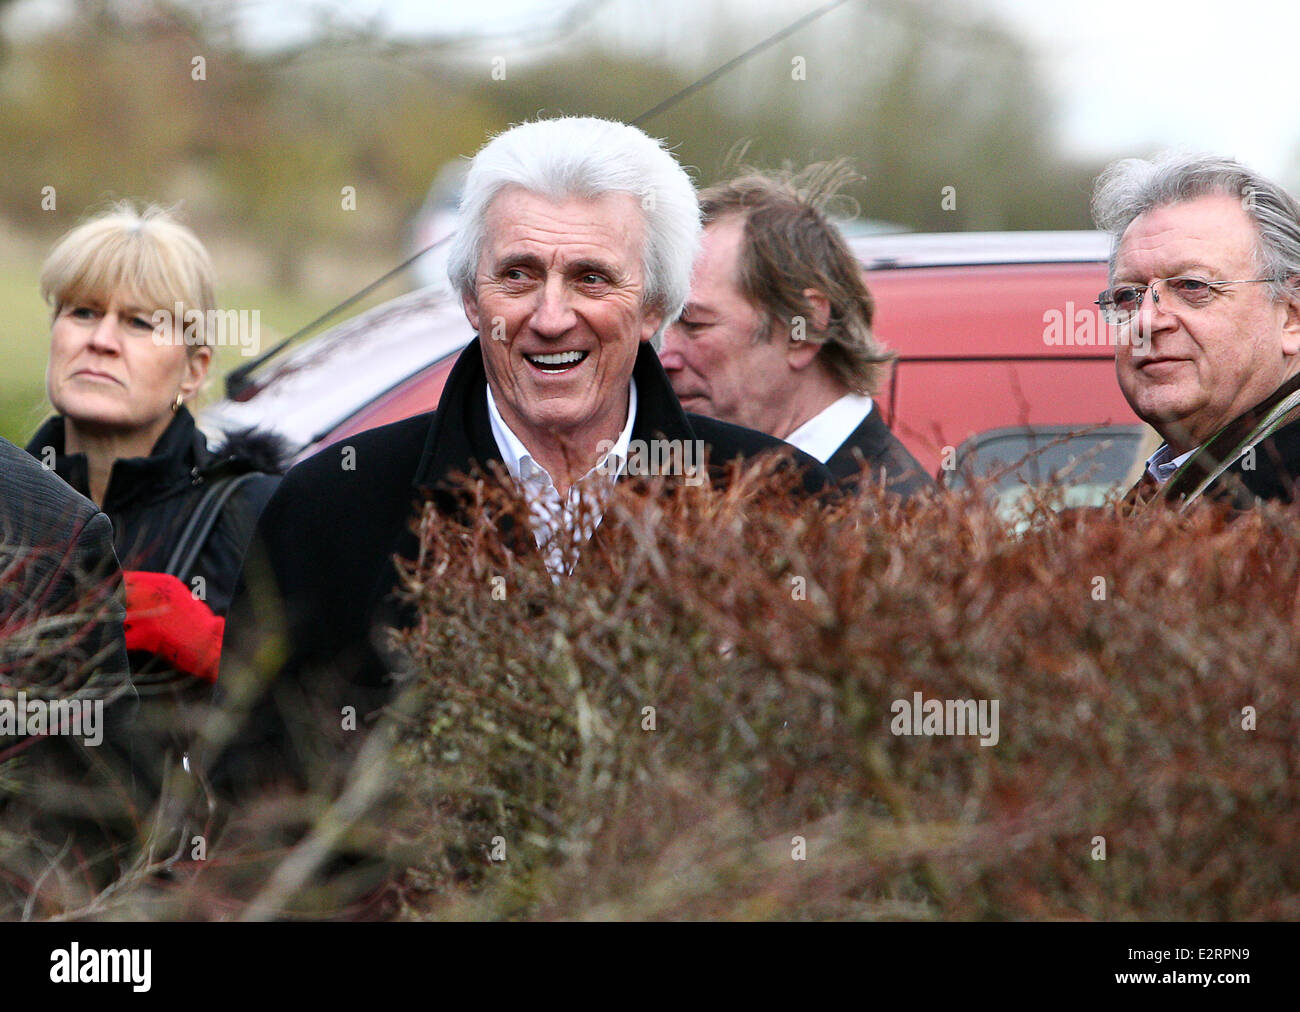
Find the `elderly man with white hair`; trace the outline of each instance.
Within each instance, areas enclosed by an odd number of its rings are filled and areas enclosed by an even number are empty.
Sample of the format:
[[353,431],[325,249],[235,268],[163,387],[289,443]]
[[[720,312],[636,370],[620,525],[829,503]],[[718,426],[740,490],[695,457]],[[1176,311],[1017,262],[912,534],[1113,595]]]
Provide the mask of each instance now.
[[[497,136],[476,155],[469,169],[448,273],[478,336],[460,356],[435,411],[351,438],[356,469],[342,468],[339,447],[327,449],[292,470],[263,513],[227,625],[220,684],[237,696],[260,678],[271,687],[252,737],[285,738],[285,720],[310,723],[295,741],[311,740],[328,754],[339,744],[339,710],[351,705],[359,721],[389,698],[388,666],[376,646],[381,628],[409,622],[391,605],[397,579],[393,556],[413,557],[417,549],[409,524],[418,506],[431,498],[445,515],[458,512],[449,482],[458,474],[507,473],[528,502],[534,540],[557,579],[571,569],[601,512],[603,497],[622,474],[645,473],[636,450],[658,440],[703,447],[711,467],[774,449],[794,454],[811,489],[830,481],[822,466],[770,436],[682,411],[651,344],[682,311],[700,232],[698,201],[688,176],[662,145],[632,126],[591,118],[562,118],[521,124]],[[240,780],[261,779],[252,747]]]

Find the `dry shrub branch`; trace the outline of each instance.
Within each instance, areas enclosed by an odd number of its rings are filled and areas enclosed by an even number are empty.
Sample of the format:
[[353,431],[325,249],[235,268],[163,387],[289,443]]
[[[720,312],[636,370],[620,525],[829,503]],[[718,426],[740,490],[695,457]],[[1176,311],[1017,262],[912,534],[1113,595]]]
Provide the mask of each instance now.
[[[412,659],[414,704],[398,753],[401,803],[390,824],[402,855],[402,915],[412,917],[664,918],[1293,918],[1300,914],[1300,853],[1294,845],[1300,722],[1296,662],[1300,615],[1300,558],[1295,515],[1272,509],[1233,519],[1211,510],[1126,521],[1110,510],[1054,512],[1040,505],[1017,535],[973,492],[897,507],[867,495],[827,510],[794,499],[766,474],[753,471],[724,491],[684,488],[671,496],[623,486],[573,575],[552,580],[537,553],[517,553],[488,523],[424,523],[424,553],[406,581],[421,622],[400,641]],[[912,701],[997,701],[998,736],[894,734],[898,700]]]
[[[73,851],[47,854],[53,874],[0,860],[8,917],[385,916],[416,918],[1050,919],[1293,919],[1300,915],[1300,850],[1295,845],[1300,735],[1300,554],[1295,515],[1273,507],[1233,519],[1212,509],[1126,520],[1110,510],[1054,511],[1043,494],[1014,529],[975,491],[893,506],[871,493],[827,507],[793,496],[787,478],[762,468],[736,477],[727,490],[622,483],[571,576],[552,577],[518,506],[488,482],[467,485],[470,521],[455,524],[429,509],[420,520],[422,555],[403,572],[417,624],[394,639],[410,667],[386,732],[342,780],[354,785],[336,804],[252,805],[201,861],[156,845],[118,858],[123,877],[95,898],[65,879]],[[898,708],[919,701],[971,715],[965,734],[901,734],[926,723]],[[305,838],[283,832],[308,814],[319,823]]]

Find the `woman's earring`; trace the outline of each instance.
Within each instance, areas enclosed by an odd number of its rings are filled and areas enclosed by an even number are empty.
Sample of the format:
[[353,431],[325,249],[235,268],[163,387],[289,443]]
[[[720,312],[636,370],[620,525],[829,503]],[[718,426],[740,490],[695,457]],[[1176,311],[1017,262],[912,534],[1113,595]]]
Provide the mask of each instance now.
[[179,390],[172,405],[172,412],[175,413],[179,412],[183,402],[183,396]]

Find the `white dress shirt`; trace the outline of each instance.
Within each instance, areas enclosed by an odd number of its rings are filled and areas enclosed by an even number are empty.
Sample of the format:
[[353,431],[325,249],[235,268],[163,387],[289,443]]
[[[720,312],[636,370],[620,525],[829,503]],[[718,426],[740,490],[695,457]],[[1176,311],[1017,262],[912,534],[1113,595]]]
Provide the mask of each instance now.
[[1162,444],[1148,459],[1146,463],[1146,470],[1161,486],[1192,456],[1196,449],[1190,450],[1176,457],[1171,457],[1172,451],[1168,444]]
[[[626,466],[633,425],[637,409],[637,392],[635,380],[629,382],[628,414],[625,424],[613,447],[585,474],[571,485],[566,496],[562,498],[549,472],[539,464],[500,415],[489,384],[486,391],[492,433],[507,469],[523,493],[529,505],[530,520],[538,547],[544,553],[547,567],[555,577],[571,572],[577,560],[576,549],[589,539],[602,518],[606,499]],[[574,529],[580,520],[586,521],[576,530],[571,552],[566,556],[563,538],[556,538],[558,531]]]
[[873,407],[872,397],[851,392],[838,399],[800,426],[784,440],[825,464],[844,442],[869,415]]

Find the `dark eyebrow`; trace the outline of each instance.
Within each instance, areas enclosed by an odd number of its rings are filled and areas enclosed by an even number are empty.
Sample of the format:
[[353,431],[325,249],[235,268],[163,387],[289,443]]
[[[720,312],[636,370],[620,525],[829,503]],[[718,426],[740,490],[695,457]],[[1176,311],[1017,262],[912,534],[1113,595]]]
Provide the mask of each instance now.
[[692,301],[688,301],[685,306],[681,315],[684,320],[686,317],[697,318],[701,316],[712,318],[717,316],[716,312],[705,305]]

